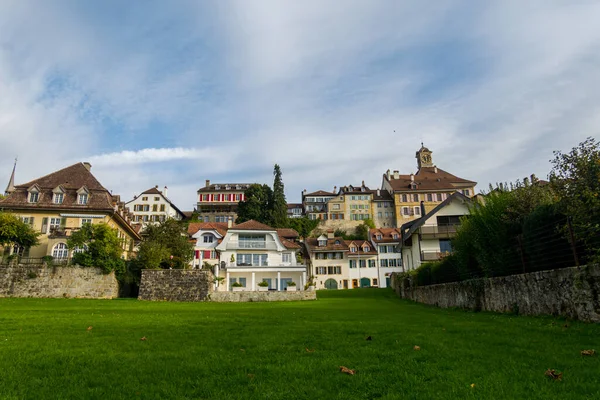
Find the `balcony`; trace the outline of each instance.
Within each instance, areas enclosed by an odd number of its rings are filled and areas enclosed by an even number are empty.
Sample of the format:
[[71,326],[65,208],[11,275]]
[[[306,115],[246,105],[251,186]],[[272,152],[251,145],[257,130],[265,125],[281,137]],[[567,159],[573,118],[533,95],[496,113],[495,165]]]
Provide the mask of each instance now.
[[258,241],[228,241],[226,248],[228,250],[277,250],[277,246],[275,242],[270,242],[262,241],[256,240]]
[[426,261],[437,261],[451,254],[450,252],[430,251],[422,251],[421,254],[421,261],[425,262]]
[[422,239],[444,239],[453,238],[456,234],[459,224],[446,224],[444,225],[422,226],[418,232],[421,235]]
[[302,264],[297,264],[293,265],[289,264],[277,264],[257,265],[253,265],[250,263],[228,263],[224,266],[219,267],[222,269],[227,269],[231,270],[249,268],[257,269],[276,268],[293,268],[306,269],[306,265]]

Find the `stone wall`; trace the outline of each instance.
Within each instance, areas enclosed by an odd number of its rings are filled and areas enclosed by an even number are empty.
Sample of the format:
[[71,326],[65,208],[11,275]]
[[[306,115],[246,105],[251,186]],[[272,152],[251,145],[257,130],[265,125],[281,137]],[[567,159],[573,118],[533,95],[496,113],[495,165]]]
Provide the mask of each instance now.
[[67,267],[54,267],[25,265],[10,267],[0,267],[0,297],[25,297],[48,298],[60,298],[64,297],[110,299],[118,297],[119,286],[114,273],[104,274],[97,268]]
[[316,300],[316,291],[297,291],[293,292],[279,291],[281,292],[275,291],[262,292],[254,291],[241,291],[239,292],[215,292],[210,294],[207,300],[213,302],[261,302],[284,301],[293,301]]
[[454,307],[480,311],[513,312],[525,315],[556,315],[591,322],[600,322],[600,265],[567,268],[501,277],[476,279],[459,282],[418,287],[412,285],[411,280],[404,275],[393,273],[392,278],[392,285],[397,294],[403,298],[444,308]]
[[154,301],[158,300],[175,301],[203,301],[207,299],[208,294],[213,292],[213,275],[210,271],[198,270],[142,270],[142,274],[138,298],[140,300],[149,300]]

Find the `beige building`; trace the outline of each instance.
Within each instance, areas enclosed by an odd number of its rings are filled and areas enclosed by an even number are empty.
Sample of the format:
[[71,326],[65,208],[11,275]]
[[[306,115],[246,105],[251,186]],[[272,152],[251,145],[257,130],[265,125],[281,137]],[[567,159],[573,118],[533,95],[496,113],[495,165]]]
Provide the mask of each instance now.
[[131,215],[117,196],[113,195],[98,182],[91,172],[91,165],[87,163],[78,163],[24,184],[14,185],[14,169],[6,191],[7,197],[0,202],[0,210],[11,212],[30,225],[36,231],[41,233],[39,245],[29,249],[4,248],[4,255],[17,252],[24,258],[39,258],[49,255],[58,260],[66,260],[72,256],[72,251],[67,248],[67,240],[70,235],[87,223],[95,224],[104,223],[115,229],[122,242],[123,258],[127,259],[132,257],[136,243],[141,239],[138,233],[139,227],[134,227],[131,223]]
[[458,192],[468,197],[474,196],[476,182],[457,177],[433,165],[432,152],[423,145],[416,153],[418,169],[415,174],[405,175],[400,175],[398,170],[391,173],[389,169],[383,176],[382,189],[388,191],[394,198],[396,227],[400,227],[407,222],[423,217],[421,203],[426,214],[454,193]]
[[370,239],[378,254],[378,266],[380,283],[379,287],[385,288],[390,286],[390,280],[392,272],[406,272],[402,262],[401,245],[401,232],[399,228],[378,228],[370,230],[369,235]]
[[166,185],[162,191],[156,186],[143,192],[138,196],[134,196],[134,199],[125,204],[133,215],[133,220],[145,226],[151,223],[155,224],[170,219],[181,220],[185,218],[183,212],[167,197],[168,191]]
[[206,180],[205,185],[197,191],[197,211],[199,220],[206,222],[211,222],[226,223],[230,219],[234,221],[237,219],[237,213],[238,203],[245,200],[245,190],[249,188],[251,184],[245,183],[213,183],[209,180]]

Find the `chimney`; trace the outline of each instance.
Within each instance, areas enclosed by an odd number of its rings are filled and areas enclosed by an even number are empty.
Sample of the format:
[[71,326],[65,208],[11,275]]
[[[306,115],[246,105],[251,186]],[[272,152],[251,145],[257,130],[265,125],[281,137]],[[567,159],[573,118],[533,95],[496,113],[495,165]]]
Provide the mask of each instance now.
[[229,216],[227,222],[227,226],[228,228],[232,228],[233,224],[233,217]]
[[205,182],[205,187],[209,187],[210,185],[210,181],[208,178]]
[[337,186],[334,186],[333,193],[337,193]]
[[410,176],[411,182],[414,182],[414,175],[412,172]]
[[168,187],[166,186],[164,186],[163,194],[166,198],[167,197],[168,191]]
[[83,162],[84,167],[89,171],[91,171],[91,164],[88,162]]
[[305,188],[302,192],[303,197],[306,193],[307,191]]
[[438,171],[437,166],[434,166],[434,173],[436,173],[437,175]]
[[386,172],[387,179],[389,180],[391,175],[390,176],[390,171],[389,168]]
[[394,178],[395,179],[399,179],[399,172],[400,171],[396,170],[394,172],[393,170]]
[[377,188],[377,195],[379,198],[381,194],[379,193],[381,193],[379,188],[378,190]]
[[158,189],[158,185],[155,185],[155,188]]
[[334,230],[331,229],[327,231],[327,235],[328,239],[333,239],[334,237]]

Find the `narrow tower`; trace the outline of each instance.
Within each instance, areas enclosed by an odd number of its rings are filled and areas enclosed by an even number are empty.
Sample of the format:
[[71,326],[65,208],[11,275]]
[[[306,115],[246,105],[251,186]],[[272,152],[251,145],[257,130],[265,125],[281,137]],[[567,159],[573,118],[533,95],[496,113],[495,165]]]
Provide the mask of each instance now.
[[14,182],[15,173],[17,161],[16,157],[15,160],[11,176],[8,184],[5,191],[5,195],[8,195],[15,191],[15,187]]

